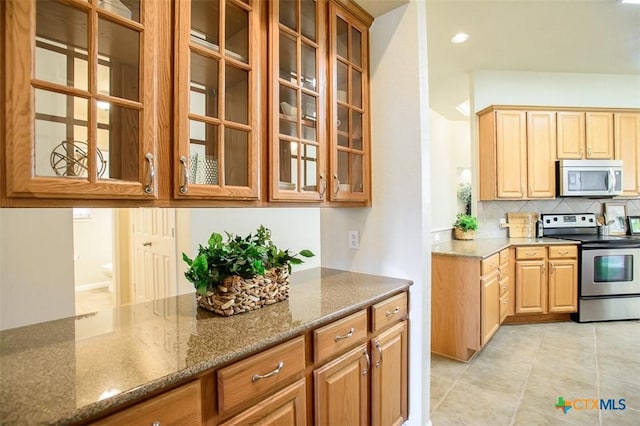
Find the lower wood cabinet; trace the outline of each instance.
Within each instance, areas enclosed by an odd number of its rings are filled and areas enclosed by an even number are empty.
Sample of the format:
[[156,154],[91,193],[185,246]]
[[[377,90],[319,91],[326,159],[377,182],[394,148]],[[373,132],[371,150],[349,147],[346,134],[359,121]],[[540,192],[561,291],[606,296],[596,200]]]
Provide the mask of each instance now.
[[153,398],[137,404],[98,421],[92,424],[99,425],[131,425],[135,424],[144,425],[172,425],[181,426],[200,425],[202,421],[201,392],[200,380],[196,380],[187,384],[166,392]]
[[433,352],[460,360],[467,361],[487,343],[500,326],[501,316],[501,298],[508,299],[509,291],[501,291],[500,284],[508,286],[509,255],[508,248],[484,258],[432,254],[432,313],[431,346]]
[[407,354],[408,346],[408,330],[407,321],[403,321],[374,337],[371,342],[372,359],[371,376],[371,425],[399,425],[408,419],[408,358]]
[[516,248],[516,299],[515,314],[537,314],[570,313],[577,311],[577,284],[578,280],[577,247],[573,246],[550,246],[520,247]]
[[243,425],[252,424],[285,426],[324,425],[399,425],[408,420],[408,293],[402,292],[316,329],[221,368],[203,373],[194,381],[132,406],[110,416],[100,419],[96,424],[114,425],[129,424],[193,425]]
[[250,424],[259,424],[263,426],[283,426],[306,425],[306,393],[305,380],[301,379],[284,389],[256,404],[252,407],[222,424],[224,426],[238,426]]
[[315,424],[320,426],[327,425],[364,425],[368,424],[369,376],[371,361],[366,344],[361,344],[343,355],[314,371],[313,376],[314,380]]

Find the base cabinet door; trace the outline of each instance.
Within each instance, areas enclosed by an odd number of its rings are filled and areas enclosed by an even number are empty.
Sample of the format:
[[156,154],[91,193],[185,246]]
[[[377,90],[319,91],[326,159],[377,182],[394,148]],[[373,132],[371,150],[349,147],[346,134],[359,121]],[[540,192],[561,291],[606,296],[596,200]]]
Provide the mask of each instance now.
[[549,260],[549,275],[548,280],[549,302],[548,312],[558,313],[573,312],[577,311],[577,259],[567,259],[565,260]]
[[499,304],[500,298],[500,288],[497,273],[493,273],[481,280],[481,289],[482,293],[481,302],[481,344],[484,345],[498,329],[500,324],[500,308]]
[[371,389],[372,425],[400,425],[407,420],[408,415],[407,394],[408,367],[407,346],[407,321],[403,321],[384,332],[372,340],[371,352],[372,350]]
[[545,313],[545,301],[546,297],[545,293],[546,287],[545,260],[534,260],[530,261],[516,261],[516,306],[515,310],[516,314],[523,313]]
[[319,426],[328,425],[368,425],[368,389],[370,361],[366,345],[362,344],[347,353],[314,371],[315,424]]
[[274,395],[269,397],[221,425],[224,426],[255,424],[266,426],[302,426],[306,425],[306,400],[305,381],[302,379],[282,390]]

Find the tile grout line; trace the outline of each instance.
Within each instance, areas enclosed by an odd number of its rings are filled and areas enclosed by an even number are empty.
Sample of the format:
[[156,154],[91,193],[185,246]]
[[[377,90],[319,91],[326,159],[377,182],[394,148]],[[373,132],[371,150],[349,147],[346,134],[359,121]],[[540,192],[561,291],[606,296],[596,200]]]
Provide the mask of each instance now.
[[516,405],[511,419],[510,426],[514,426],[518,411],[524,399],[524,395],[526,391],[528,383],[530,377],[537,357],[541,349],[542,342],[544,338],[544,331],[542,331],[537,349],[535,355],[532,360],[530,366],[529,371],[522,387],[522,390],[520,394]]
[[468,370],[472,363],[475,361],[476,357],[474,357],[474,358],[470,363],[466,363],[466,367],[463,369],[461,371],[457,376],[455,380],[453,381],[451,385],[440,399],[435,406],[431,408],[431,412],[430,416],[431,418],[434,412],[439,408],[442,403],[446,398],[454,387],[455,387],[459,380],[466,370]]
[[[594,331],[594,345],[595,359],[596,381],[596,387],[597,397],[599,401],[602,397],[601,393],[600,374],[600,370],[598,360],[598,353],[597,330],[597,325],[594,325],[593,329]],[[598,414],[599,424],[601,426],[603,425],[602,410],[598,410]]]

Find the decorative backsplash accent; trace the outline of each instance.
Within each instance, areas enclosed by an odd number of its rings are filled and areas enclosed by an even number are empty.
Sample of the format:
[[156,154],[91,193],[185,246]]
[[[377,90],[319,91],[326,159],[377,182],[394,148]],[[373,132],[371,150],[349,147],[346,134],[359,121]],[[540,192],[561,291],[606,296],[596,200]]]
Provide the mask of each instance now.
[[541,214],[584,213],[590,213],[601,214],[603,211],[603,204],[608,202],[625,203],[627,208],[627,215],[640,215],[640,199],[598,199],[576,198],[558,198],[553,200],[505,201],[494,201],[478,202],[476,214],[481,225],[476,233],[476,238],[507,237],[507,228],[500,228],[500,219],[506,219],[508,212],[536,212]]
[[[478,217],[480,225],[476,233],[476,238],[483,238],[508,237],[508,228],[500,228],[500,219],[506,219],[509,212],[535,212],[540,214],[589,213],[602,214],[604,209],[603,204],[608,202],[625,203],[628,215],[640,215],[640,199],[599,199],[577,198],[559,198],[550,200],[526,200],[492,201],[478,202],[476,210],[471,213]],[[441,229],[431,232],[431,243],[435,243],[452,240],[452,229]]]

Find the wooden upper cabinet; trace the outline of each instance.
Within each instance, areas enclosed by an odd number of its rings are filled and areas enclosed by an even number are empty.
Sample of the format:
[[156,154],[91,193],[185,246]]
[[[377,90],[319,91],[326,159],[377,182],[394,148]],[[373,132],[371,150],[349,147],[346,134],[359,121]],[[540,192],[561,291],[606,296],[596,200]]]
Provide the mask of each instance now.
[[586,159],[614,159],[614,142],[613,119],[613,113],[609,112],[586,112],[585,116],[586,132],[585,130],[586,140]]
[[557,159],[582,159],[585,155],[585,112],[561,111],[556,113],[557,125]]
[[551,198],[555,197],[555,166],[556,144],[556,121],[555,112],[545,111],[532,111],[527,113],[527,193],[529,198]]
[[159,120],[167,118],[168,99],[159,89],[166,88],[168,77],[159,73],[169,61],[170,52],[162,45],[171,36],[162,32],[160,27],[170,20],[170,10],[163,1],[129,0],[118,4],[74,0],[60,1],[10,0],[5,3],[4,25],[6,29],[6,158],[6,188],[8,197],[155,199],[158,193],[156,170],[160,142],[167,139],[168,128],[158,126]]
[[371,22],[364,23],[338,4],[329,2],[329,95],[330,159],[329,200],[334,201],[352,201],[367,202],[371,199],[370,146],[369,69],[368,27]]
[[575,111],[559,111],[557,115],[557,159],[614,159],[614,152],[613,113],[609,112],[589,111],[585,112]]
[[495,138],[496,144],[497,166],[497,198],[524,198],[526,195],[527,174],[526,113],[523,111],[496,111],[496,134]]
[[258,0],[223,0],[201,1],[179,0],[175,2],[175,71],[174,104],[175,143],[173,163],[174,177],[174,195],[179,198],[257,199],[259,195],[260,147],[260,134],[262,126],[259,113],[260,95],[260,39],[259,35],[260,9]]
[[326,83],[326,5],[324,1],[305,0],[269,1],[268,35],[269,39],[269,153],[269,199],[277,201],[321,201],[325,199],[327,189],[326,170]]
[[640,194],[640,113],[614,113],[615,145],[615,159],[622,160],[624,169],[623,178],[623,195],[627,195],[631,196]]

